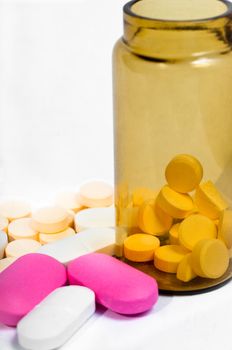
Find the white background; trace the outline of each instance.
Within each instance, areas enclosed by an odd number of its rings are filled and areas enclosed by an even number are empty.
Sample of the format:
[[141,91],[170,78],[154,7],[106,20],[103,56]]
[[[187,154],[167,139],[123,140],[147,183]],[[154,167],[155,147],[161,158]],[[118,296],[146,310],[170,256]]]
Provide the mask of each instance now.
[[100,178],[113,182],[113,132],[111,58],[113,45],[122,34],[122,6],[126,1],[119,0],[33,1],[18,1],[0,0],[0,7],[0,181],[0,195],[17,195],[40,200],[51,196],[57,191],[65,187],[74,187],[90,178]]
[[[0,0],[0,189],[0,195],[19,195],[35,201],[47,200],[53,196],[55,192],[65,187],[75,188],[82,182],[90,178],[102,178],[113,183],[113,130],[111,74],[111,54],[114,43],[122,34],[122,5],[126,2],[121,0],[32,1],[20,1]],[[67,350],[167,350],[171,349],[186,350],[219,350],[231,350],[232,283],[211,293],[193,296],[179,297],[161,296],[156,307],[146,314],[136,317],[125,317],[100,309],[62,349]],[[0,325],[0,350],[18,350],[17,338],[14,330]]]

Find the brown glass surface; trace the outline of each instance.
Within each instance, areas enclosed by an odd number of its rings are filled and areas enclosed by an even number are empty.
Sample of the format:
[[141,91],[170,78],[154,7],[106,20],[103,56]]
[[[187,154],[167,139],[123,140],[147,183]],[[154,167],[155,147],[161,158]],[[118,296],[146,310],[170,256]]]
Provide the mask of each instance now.
[[196,292],[205,290],[211,288],[216,287],[231,279],[232,275],[232,260],[231,260],[228,268],[225,274],[221,277],[217,279],[210,279],[198,277],[189,282],[184,282],[180,281],[176,278],[176,274],[167,273],[157,270],[154,266],[153,262],[145,263],[138,263],[130,261],[125,258],[120,259],[125,262],[131,266],[155,278],[158,284],[159,290],[164,291],[176,292],[181,293]]

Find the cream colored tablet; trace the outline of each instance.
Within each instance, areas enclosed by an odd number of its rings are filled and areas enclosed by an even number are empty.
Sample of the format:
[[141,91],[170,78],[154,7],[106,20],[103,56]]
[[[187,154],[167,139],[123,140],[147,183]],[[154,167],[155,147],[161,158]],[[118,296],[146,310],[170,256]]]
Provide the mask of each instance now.
[[65,230],[55,234],[54,233],[50,234],[42,233],[39,234],[39,240],[41,244],[45,244],[53,242],[57,240],[63,239],[63,238],[72,236],[76,234],[74,230],[74,229],[70,228],[65,229]]
[[28,217],[30,216],[31,212],[30,205],[27,203],[23,201],[15,200],[9,200],[0,203],[0,215],[6,218],[10,221],[21,218]]
[[96,252],[103,253],[109,255],[114,255],[115,253],[115,230],[110,228],[91,228],[93,229],[88,229],[81,232],[77,234],[77,237],[88,250],[92,252]]
[[84,207],[81,203],[81,198],[79,193],[71,192],[61,192],[63,193],[59,193],[56,197],[55,202],[56,205],[61,207],[65,209],[74,211],[75,213],[84,208]]
[[16,258],[24,255],[27,254],[36,252],[41,246],[41,244],[37,241],[30,239],[21,239],[10,242],[5,249],[6,257],[16,257]]
[[9,266],[15,261],[16,261],[17,258],[13,257],[9,257],[7,258],[1,259],[0,262],[0,272],[1,272],[7,268]]
[[69,226],[70,222],[70,214],[63,208],[56,206],[52,206],[50,207],[46,207],[38,209],[37,211],[32,214],[33,223],[32,224],[34,229],[35,229],[40,232],[47,233],[55,233],[60,232],[64,230]]
[[113,204],[113,187],[110,185],[104,182],[100,181],[94,181],[83,184],[80,188],[80,192],[81,200],[82,205],[92,208],[93,207],[102,207],[109,206]]
[[34,230],[32,226],[32,219],[30,218],[21,218],[23,219],[18,219],[11,222],[8,227],[8,231],[9,239],[10,241],[18,239],[22,239],[26,238],[31,239],[38,240],[38,231]]
[[77,213],[75,217],[75,228],[76,232],[78,232],[87,228],[93,228],[114,227],[115,225],[115,209],[114,207],[111,207],[107,208],[93,208],[85,209]]
[[0,216],[0,229],[1,231],[5,231],[7,233],[9,221],[8,219],[2,216]]

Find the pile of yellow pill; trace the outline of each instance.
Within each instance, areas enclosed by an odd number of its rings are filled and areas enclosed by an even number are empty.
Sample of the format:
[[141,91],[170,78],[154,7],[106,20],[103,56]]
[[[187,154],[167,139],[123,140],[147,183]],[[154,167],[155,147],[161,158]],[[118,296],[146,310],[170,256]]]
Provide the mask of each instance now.
[[[228,209],[228,204],[214,183],[210,180],[202,182],[203,174],[203,168],[199,160],[189,154],[178,154],[167,165],[165,171],[166,184],[158,191],[152,188],[141,187],[134,189],[131,201],[127,205],[131,212],[136,209],[138,213],[137,218],[133,218],[135,227],[137,221],[137,232],[131,232],[128,238],[124,239],[124,256],[129,260],[139,262],[150,261],[153,255],[155,268],[166,273],[175,273],[177,278],[183,282],[188,282],[197,277],[210,278],[220,278],[226,271],[229,264],[229,253],[232,247],[232,210]],[[159,242],[149,242],[149,236],[156,238]],[[150,249],[154,246],[153,253]],[[150,243],[145,244],[146,240]]]
[[90,208],[97,208],[98,211],[102,209],[98,207],[107,207],[113,205],[113,187],[105,182],[99,181],[89,181],[82,185],[77,192],[73,191],[60,192],[56,196],[52,205],[32,210],[30,205],[26,202],[22,200],[0,200],[0,232],[3,238],[1,243],[0,237],[0,254],[2,258],[0,260],[0,272],[2,271],[19,257],[25,254],[36,252],[42,245],[48,244],[76,234],[81,230],[74,227],[77,226],[78,217],[74,218],[76,213]]

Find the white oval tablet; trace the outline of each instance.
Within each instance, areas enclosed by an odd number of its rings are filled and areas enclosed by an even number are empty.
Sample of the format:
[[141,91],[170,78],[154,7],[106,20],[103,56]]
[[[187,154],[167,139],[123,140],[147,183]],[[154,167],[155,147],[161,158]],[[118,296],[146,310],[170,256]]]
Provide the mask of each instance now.
[[94,252],[99,252],[107,254],[107,255],[111,255],[115,254],[115,230],[110,228],[91,228],[93,229],[88,229],[81,232],[77,234],[77,238],[80,239],[83,244],[87,247],[89,251]]
[[93,207],[105,207],[109,206],[113,204],[113,187],[110,185],[102,181],[93,181],[83,184],[80,188],[80,195],[81,201],[84,206],[92,208]]
[[115,227],[115,208],[113,207],[109,207],[107,208],[95,208],[85,209],[79,212],[75,215],[75,228],[77,232],[89,228],[96,228],[111,227]]
[[7,257],[20,257],[26,254],[33,253],[37,251],[40,247],[41,245],[38,241],[30,239],[18,239],[20,240],[15,240],[11,242],[7,245],[5,250],[6,256]]
[[78,239],[78,235],[73,236],[69,237],[50,243],[46,244],[40,247],[37,252],[43,254],[48,255],[54,258],[63,264],[67,264],[78,257],[88,253],[90,252],[86,246],[82,243],[80,239]]
[[50,294],[39,304],[19,322],[17,326],[18,340],[20,345],[26,349],[37,350],[50,350],[61,346],[95,313],[95,296],[93,291],[85,287],[79,286],[65,286],[57,289]]
[[30,218],[23,218],[14,220],[9,224],[8,229],[8,234],[11,241],[13,240],[20,239],[31,239],[38,240],[38,232],[32,228],[32,219]]
[[7,234],[3,231],[0,231],[0,259],[2,259],[4,257],[5,249],[7,246],[8,242],[8,238]]

